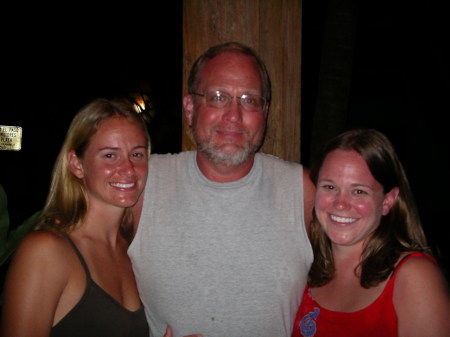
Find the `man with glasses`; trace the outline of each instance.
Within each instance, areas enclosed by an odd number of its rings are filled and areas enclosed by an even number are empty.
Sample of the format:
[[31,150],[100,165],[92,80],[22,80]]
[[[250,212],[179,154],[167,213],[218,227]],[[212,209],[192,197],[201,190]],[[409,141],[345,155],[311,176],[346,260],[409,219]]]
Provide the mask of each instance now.
[[135,216],[141,218],[129,251],[144,307],[172,326],[175,337],[198,333],[208,337],[289,337],[313,257],[307,234],[307,225],[311,219],[314,188],[306,171],[300,164],[288,162],[274,156],[258,152],[263,142],[271,96],[271,84],[265,65],[251,48],[234,41],[211,47],[194,63],[188,81],[188,93],[183,98],[184,112],[198,149],[169,155],[151,155],[148,180],[143,201],[135,208]]

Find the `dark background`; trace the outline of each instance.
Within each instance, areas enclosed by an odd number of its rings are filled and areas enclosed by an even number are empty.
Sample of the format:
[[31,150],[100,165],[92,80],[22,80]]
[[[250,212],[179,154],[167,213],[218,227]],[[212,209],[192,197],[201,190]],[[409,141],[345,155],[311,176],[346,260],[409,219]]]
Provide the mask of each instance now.
[[[154,153],[177,152],[181,147],[182,32],[182,1],[168,1],[142,7],[111,7],[96,11],[91,8],[14,8],[7,15],[10,20],[0,22],[2,53],[0,64],[0,125],[22,126],[23,130],[22,150],[18,151],[0,151],[0,182],[7,192],[12,229],[43,206],[48,188],[52,167],[72,117],[85,104],[95,97],[113,97],[143,90],[154,99],[156,115],[151,125]],[[438,0],[420,3],[400,1],[357,2],[354,42],[350,51],[352,56],[346,112],[337,123],[333,118],[317,121],[318,107],[323,105],[321,71],[335,61],[332,57],[323,58],[325,36],[331,36],[327,23],[331,0],[303,1],[302,72],[302,162],[309,166],[315,133],[328,138],[345,128],[356,126],[374,127],[386,133],[393,142],[406,169],[430,243],[441,250],[443,266],[448,270],[450,257],[446,216],[450,201],[448,134],[447,128],[449,89],[449,56],[446,13]]]
[[[404,166],[417,202],[425,231],[431,245],[441,252],[441,261],[449,280],[450,256],[447,210],[450,205],[450,174],[448,127],[450,84],[449,24],[443,2],[393,1],[382,0],[377,2],[336,0],[303,1],[302,88],[302,162],[308,165],[314,149],[323,138],[328,138],[343,129],[357,126],[377,128],[385,133],[392,141]],[[348,64],[339,58],[346,53],[341,50],[351,46],[352,61],[348,96],[346,98],[345,114],[335,113],[333,103],[324,101],[328,98],[344,101],[339,95],[339,80],[333,85],[333,79],[345,79],[344,73]],[[347,17],[352,11],[346,11],[345,6],[356,8],[356,15],[353,45],[348,43],[348,34],[339,35],[339,28],[344,32],[352,31],[345,24],[351,25],[352,20]],[[342,26],[333,26],[332,20],[337,18]],[[341,40],[328,42],[330,36]],[[333,57],[333,47],[337,57]],[[333,95],[335,89],[338,94]]]

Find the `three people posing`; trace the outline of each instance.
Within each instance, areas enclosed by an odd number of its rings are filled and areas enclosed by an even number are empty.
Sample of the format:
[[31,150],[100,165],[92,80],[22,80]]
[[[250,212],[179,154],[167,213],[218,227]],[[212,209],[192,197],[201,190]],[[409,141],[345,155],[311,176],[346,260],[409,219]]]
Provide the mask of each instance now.
[[[70,332],[110,336],[163,336],[169,324],[166,336],[179,337],[198,333],[207,336],[278,336],[327,336],[329,330],[335,335],[358,336],[372,331],[378,336],[424,336],[425,326],[433,336],[448,335],[449,299],[444,277],[431,257],[403,169],[389,141],[376,132],[350,132],[332,141],[313,171],[313,179],[317,187],[314,221],[311,226],[311,244],[308,237],[316,189],[304,167],[258,151],[264,139],[271,96],[270,80],[264,64],[252,49],[239,43],[231,42],[211,47],[195,61],[190,73],[187,93],[183,98],[183,109],[197,147],[196,151],[149,156],[150,143],[145,125],[129,104],[122,101],[98,100],[82,109],[72,123],[55,167],[50,191],[39,230],[29,234],[19,248],[8,273],[1,329],[4,336],[72,336]],[[303,295],[295,326],[294,319]]]

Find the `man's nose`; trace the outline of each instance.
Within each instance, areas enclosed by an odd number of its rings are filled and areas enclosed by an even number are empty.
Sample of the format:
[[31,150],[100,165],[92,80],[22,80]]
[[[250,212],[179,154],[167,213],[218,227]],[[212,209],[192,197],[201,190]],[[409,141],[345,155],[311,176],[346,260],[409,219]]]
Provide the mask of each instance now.
[[240,102],[240,98],[238,97],[232,97],[229,103],[225,109],[224,116],[223,116],[226,120],[234,122],[241,121],[242,119],[242,110],[243,108]]

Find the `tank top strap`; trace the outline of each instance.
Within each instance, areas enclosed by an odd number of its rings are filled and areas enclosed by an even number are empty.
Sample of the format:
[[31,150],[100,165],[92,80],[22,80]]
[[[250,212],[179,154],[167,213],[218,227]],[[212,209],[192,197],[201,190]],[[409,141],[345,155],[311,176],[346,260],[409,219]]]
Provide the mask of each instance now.
[[420,252],[412,252],[402,257],[395,267],[389,278],[387,283],[381,295],[380,294],[380,298],[391,299],[392,299],[396,277],[397,274],[401,267],[407,260],[411,258],[420,256],[424,256],[432,260],[432,262],[436,260],[431,256],[427,254]]
[[434,257],[425,253],[419,252],[414,252],[410,253],[401,258],[401,259],[397,264],[394,269],[394,273],[390,277],[395,279],[395,277],[398,271],[405,262],[409,259],[413,257],[417,257],[422,256],[427,258],[436,263],[436,261]]
[[91,280],[91,276],[87,265],[85,261],[80,252],[73,241],[67,233],[63,232],[60,233],[65,237],[76,253],[82,265],[85,270],[87,277],[88,280]]

